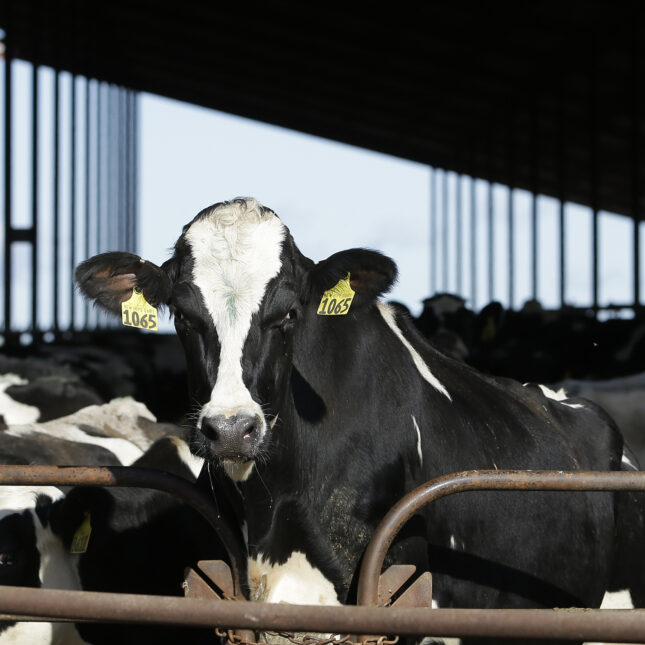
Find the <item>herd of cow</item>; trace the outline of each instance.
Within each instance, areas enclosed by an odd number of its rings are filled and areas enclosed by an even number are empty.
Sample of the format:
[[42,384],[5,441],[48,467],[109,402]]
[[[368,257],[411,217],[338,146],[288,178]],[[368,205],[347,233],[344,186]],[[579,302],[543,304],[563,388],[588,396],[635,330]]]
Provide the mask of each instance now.
[[[589,400],[570,397],[564,390],[491,375],[473,368],[434,332],[432,345],[402,307],[382,301],[398,275],[393,261],[375,251],[351,248],[315,264],[300,252],[283,221],[254,199],[238,199],[207,208],[185,226],[169,260],[159,267],[125,251],[102,254],[83,262],[75,272],[79,289],[91,302],[116,315],[137,290],[151,307],[169,309],[185,354],[189,399],[186,426],[158,421],[146,405],[123,392],[102,392],[67,361],[15,358],[0,360],[1,464],[141,465],[180,474],[216,496],[219,510],[238,531],[242,549],[248,554],[246,578],[248,596],[256,601],[335,605],[355,602],[358,571],[366,545],[384,513],[409,490],[437,476],[470,469],[638,470],[638,465],[611,416]],[[434,607],[597,607],[614,591],[636,606],[645,607],[645,501],[640,493],[479,492],[442,500],[416,515],[397,536],[386,563],[405,562],[432,573]],[[212,530],[188,508],[163,494],[132,489],[0,487],[0,582],[4,584],[181,595],[184,568],[199,559],[223,557]],[[203,643],[217,638],[208,630],[177,631],[166,628],[60,623],[2,623],[0,643]],[[92,530],[85,553],[70,555],[70,543],[89,520]]]

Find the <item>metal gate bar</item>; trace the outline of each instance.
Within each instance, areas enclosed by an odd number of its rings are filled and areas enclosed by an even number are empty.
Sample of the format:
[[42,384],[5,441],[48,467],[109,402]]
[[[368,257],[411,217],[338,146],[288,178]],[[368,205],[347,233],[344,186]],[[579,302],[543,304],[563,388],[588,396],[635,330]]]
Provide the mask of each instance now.
[[79,619],[95,622],[106,622],[257,629],[294,632],[308,631],[350,634],[365,632],[406,635],[431,634],[460,637],[475,636],[494,638],[550,638],[600,641],[645,642],[645,610],[557,610],[551,609],[513,610],[433,609],[416,608],[412,609],[340,606],[315,606],[203,600],[161,596],[71,591],[17,587],[1,587],[0,592],[0,611],[15,615],[38,615],[53,620]]
[[[645,610],[535,609],[526,610],[508,609],[418,609],[337,606],[329,607],[239,602],[226,602],[159,596],[70,591],[0,586],[0,613],[21,617],[39,616],[51,620],[75,620],[82,621],[231,627],[243,629],[345,633],[374,633],[407,635],[428,634],[462,637],[567,639],[593,641],[645,642]],[[359,598],[365,598],[365,581],[376,582],[383,562],[374,556],[385,552],[405,520],[425,504],[450,494],[470,490],[561,490],[576,491],[645,490],[645,472],[558,471],[468,471],[434,479],[408,494],[391,510],[378,528],[368,548],[373,565],[363,566],[359,582]],[[211,522],[213,510],[207,497],[200,500],[201,492],[186,480],[162,472],[128,467],[97,468],[33,466],[0,466],[0,484],[41,484],[151,487],[179,496],[202,513],[219,532],[220,520],[216,512]],[[377,563],[375,575],[369,571]],[[209,511],[201,511],[202,502]]]
[[100,467],[32,466],[1,465],[0,470],[0,485],[15,485],[19,486],[34,485],[76,486],[135,487],[155,489],[172,495],[180,499],[201,514],[214,529],[227,552],[231,566],[236,596],[242,598],[241,571],[245,570],[243,563],[245,559],[231,528],[221,517],[212,500],[199,489],[196,485],[181,477],[164,472],[150,469],[120,466]]
[[358,586],[358,604],[375,606],[378,602],[378,580],[386,554],[395,537],[408,520],[422,507],[445,496],[466,491],[517,491],[521,490],[544,491],[594,491],[645,490],[645,472],[599,471],[526,471],[504,470],[479,470],[456,473],[437,478],[422,485],[404,496],[385,516],[374,533],[366,551],[361,568]]

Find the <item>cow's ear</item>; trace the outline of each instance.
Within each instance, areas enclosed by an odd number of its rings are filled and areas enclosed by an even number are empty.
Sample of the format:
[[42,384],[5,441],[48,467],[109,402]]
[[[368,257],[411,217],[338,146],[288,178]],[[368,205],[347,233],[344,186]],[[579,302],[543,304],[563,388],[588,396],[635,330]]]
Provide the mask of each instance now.
[[310,293],[312,298],[319,298],[327,290],[333,287],[342,279],[350,275],[350,284],[355,293],[354,304],[359,305],[370,303],[391,289],[397,278],[397,267],[393,260],[377,251],[357,248],[339,252],[320,262],[310,270]]
[[167,273],[161,268],[152,263],[146,261],[134,254],[123,252],[110,252],[95,256],[85,261],[78,266],[75,273],[75,280],[82,294],[111,313],[121,314],[121,303],[130,299],[134,287],[140,288],[150,305],[157,307],[168,303],[172,287],[172,283]]
[[103,488],[74,487],[62,498],[53,503],[49,511],[49,519],[52,531],[60,537],[66,549],[70,548],[72,541],[84,522],[89,519],[90,531],[95,534],[103,533],[114,513],[114,500],[111,494]]

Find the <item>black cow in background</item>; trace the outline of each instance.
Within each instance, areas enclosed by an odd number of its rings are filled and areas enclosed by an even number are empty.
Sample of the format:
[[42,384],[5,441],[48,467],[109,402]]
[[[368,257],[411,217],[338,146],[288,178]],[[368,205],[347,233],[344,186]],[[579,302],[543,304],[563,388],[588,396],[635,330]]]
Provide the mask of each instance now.
[[[84,294],[115,314],[137,286],[151,304],[169,306],[187,355],[191,395],[202,405],[194,427],[193,450],[220,468],[219,475],[232,480],[230,503],[235,505],[248,539],[251,597],[261,601],[329,604],[353,602],[358,564],[377,522],[404,493],[435,476],[466,469],[484,468],[617,470],[621,465],[622,439],[611,419],[592,403],[569,398],[551,390],[487,376],[431,348],[398,309],[378,302],[397,277],[394,262],[375,252],[357,248],[341,252],[317,264],[302,255],[286,227],[273,212],[251,199],[239,199],[204,209],[185,227],[171,259],[160,268],[130,253],[106,253],[82,263],[75,275]],[[507,607],[598,606],[610,584],[614,538],[614,495],[603,493],[530,493],[475,493],[442,501],[420,513],[392,545],[390,561],[413,563],[433,572],[434,598],[441,607]]]
[[[443,352],[462,360],[485,372],[526,382],[556,383],[568,379],[604,380],[643,372],[645,365],[645,317],[638,311],[633,319],[614,318],[599,320],[592,310],[565,307],[560,310],[545,310],[537,300],[529,300],[518,310],[507,309],[497,301],[490,302],[477,313],[469,309],[464,299],[456,295],[443,293],[424,300],[424,306],[420,315],[412,320],[421,333]],[[463,348],[456,352],[454,348],[460,344]]]

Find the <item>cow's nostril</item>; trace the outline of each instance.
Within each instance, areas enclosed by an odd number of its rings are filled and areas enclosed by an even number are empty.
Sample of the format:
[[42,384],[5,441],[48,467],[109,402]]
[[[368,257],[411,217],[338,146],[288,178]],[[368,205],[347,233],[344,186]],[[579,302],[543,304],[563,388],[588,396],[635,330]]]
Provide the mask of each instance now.
[[212,421],[206,418],[202,420],[201,431],[204,436],[211,441],[215,442],[219,437],[218,429],[216,424]]
[[249,438],[253,436],[256,432],[258,428],[257,423],[255,419],[246,420],[242,429],[243,438]]

